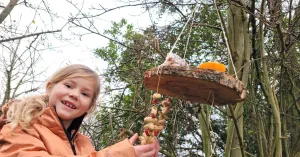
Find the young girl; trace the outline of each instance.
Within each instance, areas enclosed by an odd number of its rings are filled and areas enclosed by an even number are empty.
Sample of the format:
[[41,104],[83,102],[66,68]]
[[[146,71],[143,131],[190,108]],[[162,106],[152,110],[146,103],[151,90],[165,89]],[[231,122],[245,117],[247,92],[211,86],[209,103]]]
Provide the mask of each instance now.
[[[64,156],[98,157],[156,157],[159,149],[159,145],[157,141],[153,144],[135,146],[133,145],[139,135],[136,134],[128,140],[128,138],[114,145],[99,151],[95,151],[88,137],[78,132],[80,126],[85,116],[92,111],[95,107],[100,88],[100,81],[98,75],[89,68],[83,65],[74,64],[63,68],[55,73],[46,84],[46,94],[44,95],[29,97],[19,101],[13,101],[7,104],[3,108],[3,114],[0,118],[0,157],[66,157]],[[6,123],[3,127],[1,125],[5,119]]]

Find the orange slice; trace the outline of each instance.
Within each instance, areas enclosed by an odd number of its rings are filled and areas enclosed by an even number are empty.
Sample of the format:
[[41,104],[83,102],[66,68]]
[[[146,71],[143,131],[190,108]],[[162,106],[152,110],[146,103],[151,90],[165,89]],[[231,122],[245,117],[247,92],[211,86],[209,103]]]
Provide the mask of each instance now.
[[227,71],[226,70],[226,66],[225,65],[218,62],[206,62],[201,64],[197,67],[203,69],[209,69],[218,71],[223,72]]

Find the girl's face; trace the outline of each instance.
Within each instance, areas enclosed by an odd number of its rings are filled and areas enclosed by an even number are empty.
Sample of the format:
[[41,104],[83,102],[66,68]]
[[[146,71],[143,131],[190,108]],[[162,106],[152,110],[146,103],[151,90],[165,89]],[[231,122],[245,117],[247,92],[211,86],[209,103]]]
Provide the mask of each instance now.
[[72,77],[72,74],[70,77],[63,80],[55,84],[48,83],[47,86],[47,92],[49,95],[49,105],[57,106],[56,107],[56,111],[58,115],[62,120],[66,127],[68,127],[75,118],[79,117],[89,110],[91,106],[92,100],[94,96],[96,88],[96,82],[95,80],[90,78],[76,77]]

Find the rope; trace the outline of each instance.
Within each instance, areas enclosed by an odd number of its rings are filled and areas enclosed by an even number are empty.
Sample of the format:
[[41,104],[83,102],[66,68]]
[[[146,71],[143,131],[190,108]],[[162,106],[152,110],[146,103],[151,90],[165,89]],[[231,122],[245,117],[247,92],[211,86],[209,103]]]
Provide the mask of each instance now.
[[231,63],[235,74],[237,81],[238,79],[238,77],[235,66],[234,65],[232,56],[231,49],[229,42],[228,43],[227,33],[224,21],[222,17],[218,7],[216,3],[216,0],[214,0],[214,5],[217,11],[218,16],[221,22],[222,30],[224,37],[228,52]]
[[[195,11],[199,8],[198,3],[198,2],[197,0],[196,6],[192,12],[192,13],[189,17],[181,31],[175,42],[172,47],[170,51],[171,54],[175,48],[175,47],[181,36],[187,25],[191,19],[193,16],[194,18]],[[191,27],[189,31],[189,34],[187,42],[185,51],[184,56],[185,59],[186,50],[187,52],[187,47],[189,40],[191,32],[191,29],[193,25],[193,20],[192,23]],[[160,75],[158,72],[158,82],[156,90],[157,94],[158,93],[159,85],[161,76],[161,72]],[[156,71],[159,72],[159,69]]]
[[[185,60],[185,57],[187,50],[189,42],[189,40],[191,35],[192,27],[193,29],[194,20],[192,20],[192,21],[189,32],[186,44],[185,49],[184,56],[183,57]],[[194,18],[195,12],[192,13],[192,18]]]
[[175,42],[172,47],[170,51],[171,54],[175,48],[176,45],[179,40],[179,38],[180,38],[182,34],[185,29],[185,28],[193,16],[195,11],[199,8],[198,3],[198,2],[197,0],[196,6],[192,12],[192,13],[189,17],[187,21],[181,31]]

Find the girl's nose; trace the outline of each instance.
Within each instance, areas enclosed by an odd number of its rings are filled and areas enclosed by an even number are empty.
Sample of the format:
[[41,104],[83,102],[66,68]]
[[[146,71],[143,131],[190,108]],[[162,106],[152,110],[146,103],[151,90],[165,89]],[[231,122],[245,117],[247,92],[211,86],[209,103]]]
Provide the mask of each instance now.
[[70,92],[69,95],[70,97],[74,99],[78,99],[78,97],[79,93],[78,95],[79,92],[75,90],[74,90]]

